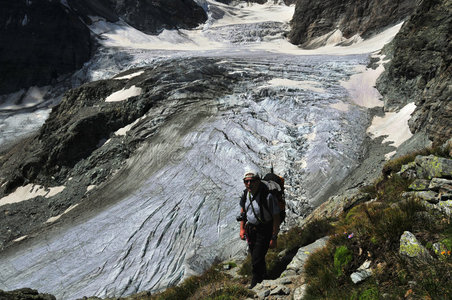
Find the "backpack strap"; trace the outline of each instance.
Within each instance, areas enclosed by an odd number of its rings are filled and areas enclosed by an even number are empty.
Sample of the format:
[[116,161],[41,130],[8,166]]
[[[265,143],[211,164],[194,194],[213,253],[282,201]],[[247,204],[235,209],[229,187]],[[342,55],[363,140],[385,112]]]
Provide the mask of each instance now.
[[246,201],[247,189],[244,189],[243,193],[240,199],[240,207],[244,209],[245,212],[245,205]]
[[[272,218],[272,214],[268,206],[267,199],[268,195],[270,192],[268,188],[262,181],[259,187],[259,201],[257,201],[258,204],[260,209],[259,210],[259,216],[255,216],[257,220],[261,223],[265,223],[261,220],[265,220],[264,215],[264,211],[263,209],[267,210]],[[240,201],[240,205],[246,213],[246,198],[248,194],[248,193],[247,189],[245,189],[242,195]],[[252,198],[250,198],[250,202],[253,202]],[[254,209],[253,212],[254,214]]]

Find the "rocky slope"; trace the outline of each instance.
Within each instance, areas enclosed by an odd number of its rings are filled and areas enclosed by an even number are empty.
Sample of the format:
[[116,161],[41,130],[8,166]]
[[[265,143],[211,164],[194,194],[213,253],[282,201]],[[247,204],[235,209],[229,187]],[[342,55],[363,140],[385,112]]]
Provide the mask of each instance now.
[[68,1],[64,3],[58,0],[46,1],[6,1],[1,1],[0,26],[0,94],[7,94],[34,85],[42,86],[47,85],[67,74],[79,69],[85,62],[89,60],[96,46],[88,26],[92,23],[91,17],[96,16],[104,18],[108,21],[115,22],[120,18],[137,28],[147,33],[156,34],[164,29],[185,28],[193,28],[206,21],[207,17],[206,12],[192,0],[152,1],[139,1],[139,5],[135,5],[136,1],[97,0],[93,1]]
[[385,67],[386,71],[382,75],[377,83],[377,87],[384,97],[385,109],[390,111],[399,109],[408,103],[414,101],[417,107],[409,123],[411,131],[414,133],[426,130],[430,139],[436,143],[442,143],[452,135],[452,46],[451,37],[452,15],[452,2],[447,0],[426,0],[421,3],[416,12],[404,25],[394,40],[392,44],[387,47],[386,53],[391,60]]
[[292,22],[292,29],[288,37],[293,44],[299,45],[304,48],[315,48],[323,45],[327,43],[339,43],[356,36],[366,38],[378,32],[387,27],[395,24],[407,18],[413,11],[417,1],[409,0],[401,0],[397,1],[385,0],[355,1],[346,0],[334,1],[336,0],[321,1],[299,0],[296,3],[295,11]]

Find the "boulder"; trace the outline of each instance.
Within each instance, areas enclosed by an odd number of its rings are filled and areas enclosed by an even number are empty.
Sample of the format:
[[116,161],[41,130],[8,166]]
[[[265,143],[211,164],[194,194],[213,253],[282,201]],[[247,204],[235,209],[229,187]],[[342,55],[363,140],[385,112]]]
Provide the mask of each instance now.
[[302,300],[304,297],[306,293],[307,284],[303,284],[295,289],[293,297],[293,300]]
[[307,217],[300,220],[300,226],[307,224],[315,220],[319,220],[327,218],[333,218],[337,217],[342,213],[349,210],[357,205],[371,200],[370,194],[361,192],[359,188],[354,188],[346,191],[342,194],[330,197],[330,198],[319,206],[311,213]]
[[322,248],[327,244],[328,237],[324,237],[311,244],[304,247],[300,247],[297,253],[289,264],[284,271],[281,276],[288,276],[294,274],[301,274],[303,270],[304,265],[310,254],[314,252],[318,249]]
[[399,253],[404,256],[411,258],[415,258],[423,260],[427,260],[432,259],[432,258],[430,254],[426,248],[420,244],[416,237],[410,232],[409,231],[405,231],[401,237],[400,240],[400,246]]
[[452,178],[452,159],[444,158],[432,155],[426,156],[420,156],[420,155],[415,158],[416,168],[416,172],[418,177],[426,179],[431,179],[435,177],[445,177]]
[[448,249],[447,249],[446,245],[440,242],[433,244],[433,250],[438,258],[441,260],[447,260],[447,259],[451,254],[450,250]]
[[430,180],[422,179],[417,179],[408,187],[410,190],[421,191],[426,190],[428,189],[430,184]]
[[372,276],[373,273],[371,268],[370,267],[371,261],[367,260],[358,268],[356,272],[352,273],[350,277],[354,284],[355,283],[356,284],[363,281],[371,276]]
[[430,183],[428,187],[430,190],[434,190],[441,193],[452,193],[452,180],[447,179],[443,178],[433,178]]
[[406,179],[408,179],[412,180],[417,178],[416,169],[416,164],[414,161],[402,166],[401,169],[397,174]]

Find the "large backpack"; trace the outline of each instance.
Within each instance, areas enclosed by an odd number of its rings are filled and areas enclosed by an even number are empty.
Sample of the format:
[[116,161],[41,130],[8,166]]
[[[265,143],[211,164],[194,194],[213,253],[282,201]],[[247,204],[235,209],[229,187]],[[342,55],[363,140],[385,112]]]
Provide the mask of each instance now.
[[[266,174],[261,182],[263,183],[263,189],[260,191],[263,193],[263,197],[260,198],[266,200],[268,193],[272,193],[273,196],[277,199],[278,205],[280,209],[280,222],[283,223],[285,219],[286,215],[285,208],[286,208],[284,191],[284,179],[281,177],[273,173],[273,169],[270,173]],[[247,190],[245,189],[241,197],[240,202],[240,206],[245,209],[246,198],[247,194]],[[262,201],[259,205],[268,211],[270,211],[266,201]],[[264,210],[260,209],[260,219],[263,220],[263,211]]]

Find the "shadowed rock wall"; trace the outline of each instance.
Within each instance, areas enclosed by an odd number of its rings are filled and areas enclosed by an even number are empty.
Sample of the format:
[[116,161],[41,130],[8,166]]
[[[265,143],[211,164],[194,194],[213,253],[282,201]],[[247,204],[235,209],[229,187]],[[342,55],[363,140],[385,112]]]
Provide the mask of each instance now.
[[77,69],[90,58],[90,54],[94,47],[89,31],[76,14],[68,10],[58,1],[13,1],[1,0],[0,5],[0,61],[0,94],[12,92],[22,88],[34,85],[48,85],[59,76]]
[[415,133],[425,128],[430,140],[436,143],[443,143],[452,135],[452,63],[452,46],[451,42],[452,14],[452,2],[448,0],[425,0],[421,4],[414,15],[406,22],[392,43],[386,50],[392,57],[391,61],[385,67],[386,71],[382,75],[377,83],[377,87],[384,97],[386,110],[397,110],[410,102],[415,101],[417,107],[409,123],[411,131]]
[[349,38],[356,34],[365,37],[375,34],[391,24],[395,24],[405,19],[413,12],[416,2],[413,0],[370,0],[366,1],[338,0],[317,1],[305,0],[298,0],[296,3],[295,12],[292,21],[292,29],[289,35],[290,42],[297,45],[306,46],[314,39],[338,29],[342,32],[345,38]]
[[122,18],[132,26],[147,33],[155,34],[164,29],[187,28],[193,28],[206,21],[207,17],[203,9],[192,0],[160,0],[156,1],[114,0],[103,0],[81,1],[67,0],[68,8],[58,0],[42,1],[31,1],[27,0],[17,1],[0,0],[0,94],[5,94],[35,85],[42,86],[50,84],[60,76],[70,73],[80,68],[91,56],[96,47],[95,43],[87,26],[91,24],[90,16],[100,16],[111,22],[115,22]]

